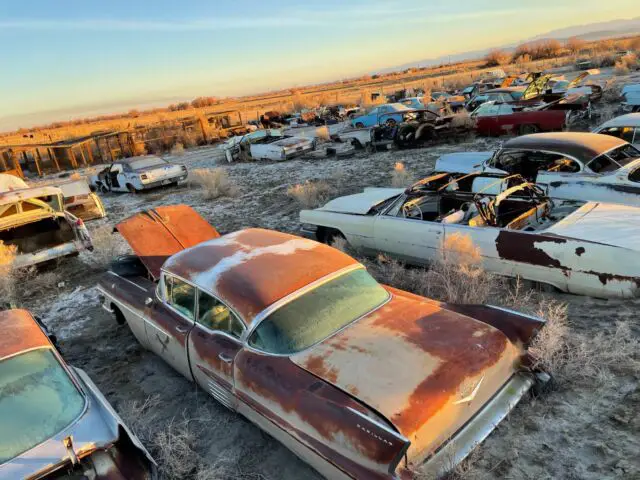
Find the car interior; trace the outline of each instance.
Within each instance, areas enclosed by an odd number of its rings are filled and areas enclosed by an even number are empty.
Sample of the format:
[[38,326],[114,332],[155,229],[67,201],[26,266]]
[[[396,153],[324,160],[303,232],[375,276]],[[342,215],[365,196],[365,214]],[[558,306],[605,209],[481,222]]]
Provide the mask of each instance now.
[[489,162],[490,167],[502,170],[511,175],[518,174],[528,181],[535,181],[538,171],[578,173],[582,168],[579,163],[572,159],[560,154],[532,151],[507,151],[499,151]]
[[[410,190],[387,211],[386,215],[396,216],[411,219],[447,224],[456,224],[477,227],[495,227],[526,231],[535,231],[547,228],[563,218],[580,206],[582,202],[561,202],[557,205],[544,195],[543,191],[535,185],[517,180],[517,175],[500,179],[488,179],[481,177],[473,178],[471,190],[462,191],[459,186],[469,185],[469,180],[474,175],[467,175],[458,182],[454,180],[436,190],[416,189]],[[474,192],[479,185],[485,185],[483,189]]]

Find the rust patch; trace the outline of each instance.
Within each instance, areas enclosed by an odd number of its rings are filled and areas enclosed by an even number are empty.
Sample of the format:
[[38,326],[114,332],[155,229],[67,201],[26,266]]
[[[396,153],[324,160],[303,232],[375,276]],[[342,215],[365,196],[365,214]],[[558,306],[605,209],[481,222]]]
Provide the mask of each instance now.
[[29,349],[40,347],[51,347],[49,340],[46,336],[30,313],[27,310],[17,309],[12,310],[0,311],[0,344],[0,359],[10,355],[16,354]]
[[[456,392],[458,388],[466,379],[475,377],[494,364],[500,359],[508,344],[506,336],[502,332],[483,323],[459,316],[442,308],[437,303],[417,302],[412,301],[392,302],[388,306],[388,310],[377,315],[374,324],[394,331],[408,342],[422,349],[429,354],[438,357],[441,361],[434,371],[429,374],[408,397],[407,403],[403,410],[395,413],[390,419],[405,436],[411,436],[443,407]],[[475,339],[482,342],[482,348],[470,349],[470,339]],[[402,298],[403,292],[390,288],[396,298]],[[483,332],[481,338],[473,337],[477,331]]]
[[575,252],[577,256],[580,256],[585,253],[585,248],[583,247],[580,247],[576,248]]
[[167,258],[180,251],[210,239],[220,237],[219,232],[190,207],[185,205],[176,205],[172,206],[164,206],[141,212],[117,224],[116,228],[131,246],[154,278],[158,279],[162,265]]
[[632,277],[613,274],[608,273],[604,273],[592,271],[584,271],[584,273],[597,276],[602,285],[606,286],[609,281],[631,282],[635,284],[640,289],[640,277]]
[[338,373],[337,369],[327,366],[322,356],[316,355],[311,355],[307,360],[304,366],[309,370],[315,373],[322,378],[332,383],[336,382]]
[[[380,464],[390,465],[404,446],[403,442],[373,424],[365,423],[370,432],[358,427],[364,420],[346,408],[350,407],[366,415],[367,409],[340,390],[324,382],[319,382],[317,377],[299,367],[286,357],[275,357],[244,350],[236,358],[236,388],[240,395],[250,402],[255,409],[257,404],[261,413],[293,434],[313,439],[314,448],[318,449],[320,445],[324,446],[324,455],[335,464],[352,468],[352,462],[357,460],[357,455],[351,454],[344,455],[348,450]],[[274,411],[273,407],[268,407],[271,401],[283,412]]]
[[523,234],[518,232],[504,231],[500,231],[495,243],[498,254],[501,259],[516,261],[534,265],[538,265],[564,269],[560,261],[550,256],[536,244],[552,243],[563,244],[568,241],[563,238],[558,238],[536,234]]

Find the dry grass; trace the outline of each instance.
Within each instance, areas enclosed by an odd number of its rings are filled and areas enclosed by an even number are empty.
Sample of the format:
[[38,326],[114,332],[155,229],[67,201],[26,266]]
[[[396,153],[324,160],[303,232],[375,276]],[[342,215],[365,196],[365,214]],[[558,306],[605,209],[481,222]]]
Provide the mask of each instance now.
[[113,234],[113,227],[109,225],[105,225],[92,230],[90,233],[92,242],[94,248],[93,252],[82,251],[80,255],[81,261],[97,270],[106,270],[115,259],[115,258],[128,252],[128,246],[119,235]]
[[179,156],[184,154],[185,148],[183,144],[179,142],[178,142],[171,148],[170,152],[172,155],[176,155]]
[[330,134],[328,128],[329,127],[323,126],[316,128],[315,134],[318,139],[325,141],[329,141],[330,139]]
[[630,72],[628,65],[624,62],[619,61],[615,63],[615,68],[614,70],[617,75],[628,75]]
[[210,200],[222,197],[233,197],[237,196],[239,192],[237,187],[229,177],[227,171],[222,167],[210,169],[197,169],[190,171],[189,176],[190,183],[200,187],[202,194],[205,199]]
[[73,172],[70,176],[69,178],[72,180],[79,180],[83,178],[78,172]]
[[452,119],[451,124],[453,128],[469,129],[473,129],[475,126],[475,121],[471,117],[468,112],[460,112],[455,114]]
[[208,429],[224,428],[225,416],[217,415],[207,407],[201,406],[194,409],[186,409],[180,416],[165,420],[158,417],[157,412],[161,397],[157,395],[148,398],[142,403],[136,401],[125,404],[120,413],[130,428],[148,449],[158,464],[160,480],[218,480],[238,478],[234,471],[234,464],[222,455],[207,459],[199,453],[203,437]]
[[315,208],[327,202],[333,190],[327,182],[323,181],[307,181],[304,183],[288,187],[287,195],[295,200],[302,208]]
[[395,188],[402,188],[410,186],[414,181],[414,177],[412,173],[408,170],[406,168],[404,164],[400,162],[396,162],[393,169],[391,176],[391,185]]

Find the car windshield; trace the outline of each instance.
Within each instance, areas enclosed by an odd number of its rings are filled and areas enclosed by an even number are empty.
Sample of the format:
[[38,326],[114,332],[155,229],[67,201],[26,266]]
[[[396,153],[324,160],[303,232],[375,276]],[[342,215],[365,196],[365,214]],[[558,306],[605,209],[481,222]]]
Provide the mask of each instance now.
[[260,323],[249,339],[249,345],[265,352],[276,354],[292,354],[303,350],[325,339],[360,317],[373,310],[388,299],[389,293],[371,277],[365,269],[359,269],[345,274],[318,287],[279,308]]
[[640,158],[640,151],[631,144],[625,144],[597,157],[588,164],[588,166],[594,173],[605,173],[615,171],[637,159]]
[[130,162],[130,166],[132,170],[137,170],[145,168],[150,168],[158,166],[162,166],[168,164],[163,159],[159,158],[144,158],[146,159],[141,159]]
[[76,419],[83,411],[85,400],[51,350],[47,348],[29,351],[0,361],[0,417],[2,421],[2,435],[0,439],[0,465],[5,462],[38,445],[59,433]]

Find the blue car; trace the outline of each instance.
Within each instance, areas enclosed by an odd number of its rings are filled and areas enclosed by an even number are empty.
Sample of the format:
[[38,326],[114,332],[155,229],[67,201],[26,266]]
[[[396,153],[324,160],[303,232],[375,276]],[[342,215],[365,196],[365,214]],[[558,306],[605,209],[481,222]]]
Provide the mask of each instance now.
[[391,103],[377,106],[366,115],[361,116],[354,118],[351,122],[352,127],[359,128],[364,128],[376,126],[382,124],[394,125],[402,122],[405,113],[413,110],[399,103]]

